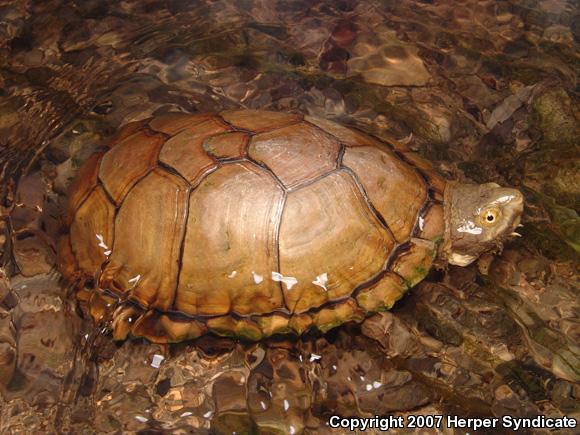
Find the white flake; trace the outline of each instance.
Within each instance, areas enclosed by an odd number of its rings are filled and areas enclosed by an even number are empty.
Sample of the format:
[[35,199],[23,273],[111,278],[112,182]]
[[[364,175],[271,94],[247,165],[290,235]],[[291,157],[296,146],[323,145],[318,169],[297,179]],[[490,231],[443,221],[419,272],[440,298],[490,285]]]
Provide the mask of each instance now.
[[209,411],[205,413],[204,412],[203,417],[207,419],[211,417],[213,415],[213,411]]
[[328,281],[328,275],[326,272],[321,274],[316,277],[316,280],[312,281],[313,284],[318,286],[322,288],[326,291],[328,291],[326,285]]
[[367,384],[366,386],[366,390],[369,391],[373,389],[373,386],[371,384]]
[[109,248],[104,242],[104,237],[100,234],[96,234],[96,237],[99,242],[98,247],[100,247],[106,250],[110,249]]
[[279,282],[283,282],[286,286],[287,290],[291,290],[291,289],[294,285],[298,283],[298,280],[294,277],[286,277],[279,273],[273,271],[271,276],[273,281]]
[[266,410],[267,408],[267,406],[265,402],[264,401],[260,401],[260,402],[262,409]]
[[515,196],[513,195],[505,195],[495,200],[492,204],[503,204],[508,203],[513,200]]
[[135,283],[135,284],[140,280],[141,276],[140,274],[128,280],[129,283]]
[[228,278],[234,278],[237,274],[237,270],[236,272],[235,270],[231,272],[228,276]]
[[284,399],[283,406],[285,411],[288,411],[289,407],[289,403],[287,399]]
[[161,364],[165,358],[164,356],[157,354],[156,353],[153,357],[151,364],[151,367],[158,368],[159,368]]
[[263,276],[262,276],[258,274],[253,271],[252,270],[252,275],[255,283],[258,284],[260,284],[263,280]]
[[322,356],[312,353],[309,360],[311,362],[313,362],[322,358],[320,357]]
[[289,431],[290,435],[294,435],[296,432],[296,428],[295,430],[294,426],[290,426],[290,433]]
[[422,232],[424,229],[424,224],[425,220],[421,215],[419,218],[419,228]]
[[481,234],[483,230],[482,229],[481,227],[476,226],[474,222],[470,221],[463,220],[462,225],[457,228],[457,231],[460,232],[468,233],[477,235]]
[[375,389],[381,387],[382,385],[383,384],[377,381],[374,381],[373,384],[373,386]]
[[193,413],[188,411],[184,412],[179,416],[182,417],[187,417],[193,415]]
[[135,419],[142,423],[144,423],[148,421],[148,419],[147,418],[140,415],[137,415],[136,414]]
[[336,365],[332,365],[332,369],[336,371],[337,370],[337,366]]
[[106,256],[109,256],[110,255],[112,251],[111,250],[108,250],[104,251],[104,255]]

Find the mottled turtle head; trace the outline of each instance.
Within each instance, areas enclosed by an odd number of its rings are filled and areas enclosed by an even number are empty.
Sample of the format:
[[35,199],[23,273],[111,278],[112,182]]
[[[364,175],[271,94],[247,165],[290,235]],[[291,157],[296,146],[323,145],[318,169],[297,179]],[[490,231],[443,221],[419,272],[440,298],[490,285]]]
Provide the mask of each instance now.
[[509,237],[520,235],[514,232],[519,225],[524,204],[522,194],[515,189],[501,187],[495,183],[489,183],[478,185],[455,183],[449,183],[445,192],[445,237],[442,254],[448,262],[455,265],[464,266],[468,265],[485,252],[501,249],[503,241]]

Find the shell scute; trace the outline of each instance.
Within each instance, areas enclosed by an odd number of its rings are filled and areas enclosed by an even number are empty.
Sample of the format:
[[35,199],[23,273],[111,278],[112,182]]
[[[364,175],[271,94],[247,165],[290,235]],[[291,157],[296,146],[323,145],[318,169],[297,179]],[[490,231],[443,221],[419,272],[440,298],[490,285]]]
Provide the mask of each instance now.
[[165,140],[163,136],[155,134],[150,134],[144,131],[138,131],[107,152],[103,157],[100,166],[99,177],[105,188],[117,205],[120,204],[127,193],[140,179],[156,166],[158,156],[160,148]]
[[317,129],[305,123],[282,128],[271,132],[259,134],[253,137],[250,143],[248,153],[250,157],[256,161],[264,164],[271,169],[286,187],[291,187],[312,180],[325,174],[336,168],[340,145],[336,140]]
[[408,249],[395,260],[392,267],[392,271],[396,273],[404,279],[407,288],[411,288],[425,278],[431,267],[436,254],[436,244],[431,241],[415,238],[410,241]]
[[382,311],[392,308],[395,302],[403,296],[407,289],[404,280],[398,275],[389,272],[376,283],[363,290],[357,295],[356,299],[359,305],[364,309],[370,312]]
[[75,215],[70,228],[71,247],[77,263],[81,270],[95,273],[106,260],[111,252],[113,241],[115,209],[102,188],[97,186],[78,209]]
[[142,120],[129,122],[121,127],[119,131],[110,138],[107,147],[111,148],[115,146],[130,136],[137,132],[143,128],[147,125],[151,118],[147,118]]
[[210,119],[215,119],[215,115],[206,113],[197,114],[175,113],[169,113],[164,115],[159,115],[150,120],[148,124],[152,130],[172,136],[185,129],[193,129],[198,125]]
[[159,159],[163,163],[173,168],[189,182],[192,186],[196,186],[206,174],[217,167],[217,162],[207,154],[203,147],[203,143],[205,139],[214,135],[229,131],[229,126],[213,118],[202,122],[191,129],[184,129],[166,142],[161,150]]
[[100,277],[99,287],[120,293],[129,292],[131,298],[144,307],[152,306],[165,311],[171,309],[177,282],[179,255],[185,224],[189,186],[178,177],[156,168],[135,186],[128,195],[118,213],[115,224],[114,243],[112,253]]
[[189,314],[221,315],[233,310],[239,314],[266,313],[283,306],[282,296],[279,284],[271,279],[271,272],[277,270],[277,224],[282,209],[283,191],[266,171],[250,163],[245,162],[228,164],[208,176],[191,195],[181,272],[175,305],[176,309]]
[[294,124],[302,120],[302,116],[298,114],[244,109],[245,110],[230,110],[221,112],[220,114],[224,120],[236,128],[257,133],[265,131],[279,128]]
[[75,178],[72,182],[70,188],[70,194],[68,199],[67,216],[69,223],[76,211],[81,204],[95,187],[97,185],[99,168],[103,153],[96,153],[91,155],[79,170]]
[[238,159],[243,158],[246,154],[246,149],[249,139],[249,134],[242,132],[226,132],[228,133],[219,134],[212,136],[206,139],[203,144],[204,150],[211,156],[218,159]]
[[328,301],[342,298],[350,294],[357,285],[369,279],[382,270],[395,242],[372,213],[355,183],[349,174],[343,171],[338,171],[314,183],[289,194],[283,214],[280,232],[280,273],[286,277],[294,277],[296,281],[292,286],[284,286],[285,301],[290,311],[301,313]]
[[427,199],[428,194],[427,187],[424,181],[414,169],[401,160],[393,153],[384,148],[372,147],[347,147],[343,159],[343,164],[354,172],[360,181],[373,205],[383,218],[398,242],[402,243],[410,238],[420,210]]
[[316,126],[339,140],[343,144],[349,146],[370,146],[383,145],[377,140],[363,133],[353,129],[345,127],[334,122],[321,118],[310,116],[305,116],[305,121],[306,121]]

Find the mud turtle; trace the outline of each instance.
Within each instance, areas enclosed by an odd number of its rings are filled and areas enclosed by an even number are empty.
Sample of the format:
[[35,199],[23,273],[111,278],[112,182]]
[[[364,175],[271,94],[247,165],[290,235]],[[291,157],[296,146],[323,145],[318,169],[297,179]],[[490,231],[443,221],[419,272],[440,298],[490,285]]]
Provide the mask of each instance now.
[[523,197],[518,191],[493,184],[471,185],[446,182],[435,173],[429,164],[394,141],[386,142],[326,120],[294,114],[247,110],[206,114],[171,114],[128,124],[113,138],[106,151],[94,154],[81,169],[70,190],[66,235],[60,239],[60,267],[64,275],[79,286],[78,297],[87,301],[94,319],[111,318],[114,339],[125,339],[129,333],[157,342],[174,342],[197,337],[207,331],[254,340],[277,333],[300,333],[313,326],[324,332],[348,320],[362,320],[367,313],[390,309],[401,296],[425,277],[435,261],[464,265],[496,247],[516,229],[523,209]]

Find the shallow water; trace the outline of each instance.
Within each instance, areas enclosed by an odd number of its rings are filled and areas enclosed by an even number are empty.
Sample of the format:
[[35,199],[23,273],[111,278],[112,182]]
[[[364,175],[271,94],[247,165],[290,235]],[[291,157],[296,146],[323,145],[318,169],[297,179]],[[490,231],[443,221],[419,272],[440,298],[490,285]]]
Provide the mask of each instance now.
[[[257,1],[58,1],[34,2],[4,1],[0,6],[0,256],[3,266],[0,281],[0,432],[5,433],[120,433],[331,433],[326,423],[332,414],[349,415],[574,416],[580,420],[579,186],[578,139],[580,135],[578,85],[580,12],[573,1]],[[389,312],[371,317],[361,325],[345,325],[326,334],[245,344],[211,336],[180,345],[160,346],[133,339],[116,345],[104,330],[88,321],[55,270],[55,240],[68,183],[82,162],[124,123],[171,111],[202,112],[238,107],[298,111],[354,125],[373,134],[396,137],[433,162],[449,178],[516,186],[526,194],[523,237],[507,245],[501,255],[485,258],[471,266],[432,274]]]

